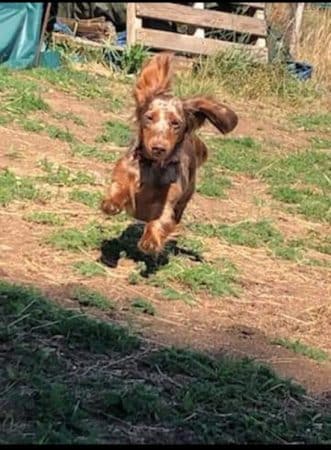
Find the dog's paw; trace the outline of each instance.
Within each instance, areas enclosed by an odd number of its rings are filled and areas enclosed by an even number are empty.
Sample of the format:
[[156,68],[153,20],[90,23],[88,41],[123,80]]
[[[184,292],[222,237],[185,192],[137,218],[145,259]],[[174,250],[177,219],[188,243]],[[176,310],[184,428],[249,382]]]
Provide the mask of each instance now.
[[149,254],[158,254],[163,250],[163,246],[161,242],[156,236],[152,235],[147,235],[149,236],[143,236],[139,242],[138,244],[138,248],[144,253]]
[[111,215],[115,215],[121,212],[121,208],[110,200],[111,199],[104,199],[102,202],[101,207],[102,211],[106,214]]

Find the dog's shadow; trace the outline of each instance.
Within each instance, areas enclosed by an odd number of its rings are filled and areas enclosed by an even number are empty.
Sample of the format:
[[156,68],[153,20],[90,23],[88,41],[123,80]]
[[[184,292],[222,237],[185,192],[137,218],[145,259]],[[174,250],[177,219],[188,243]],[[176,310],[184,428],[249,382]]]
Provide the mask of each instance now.
[[169,257],[172,255],[184,255],[194,261],[202,262],[203,258],[198,253],[178,246],[176,240],[169,241],[165,247],[164,251],[157,256],[154,256],[145,254],[139,250],[137,245],[139,240],[142,235],[144,226],[141,224],[132,224],[117,238],[103,241],[101,247],[101,254],[100,261],[109,267],[116,268],[120,259],[123,255],[127,258],[132,260],[137,263],[142,262],[145,264],[145,269],[139,274],[146,278],[155,273],[162,267],[169,263]]

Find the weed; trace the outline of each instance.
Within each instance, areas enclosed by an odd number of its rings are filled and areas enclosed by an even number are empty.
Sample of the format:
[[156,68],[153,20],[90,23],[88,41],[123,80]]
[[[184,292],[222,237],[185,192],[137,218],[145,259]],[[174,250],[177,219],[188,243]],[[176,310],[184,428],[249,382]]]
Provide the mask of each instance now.
[[77,228],[70,228],[58,231],[52,234],[46,239],[46,243],[50,244],[56,248],[61,250],[78,251],[82,249],[87,249],[87,250],[99,248],[103,240],[109,238],[109,236],[116,234],[118,228],[113,224],[110,228],[99,224],[95,222],[92,222],[79,231]]
[[106,297],[102,294],[97,291],[90,289],[86,287],[81,286],[74,288],[71,298],[78,301],[81,305],[91,307],[95,307],[101,310],[105,311],[109,311],[114,309],[114,304]]
[[155,308],[153,304],[149,301],[143,298],[136,298],[132,300],[131,306],[135,309],[143,313],[154,316],[155,314]]
[[75,114],[71,112],[67,112],[63,113],[59,112],[55,112],[54,115],[55,118],[59,120],[63,120],[63,119],[72,121],[75,124],[79,126],[84,126],[86,125],[83,119]]
[[131,137],[131,130],[127,125],[122,122],[116,121],[108,121],[105,125],[105,131],[100,137],[96,139],[96,142],[111,142],[118,146],[125,146],[129,145]]
[[99,192],[86,191],[84,190],[73,189],[70,193],[69,195],[69,199],[76,202],[81,203],[91,208],[98,209],[100,209],[99,208],[101,204],[102,194]]
[[330,359],[329,355],[324,351],[320,349],[309,346],[297,340],[295,341],[290,340],[281,338],[272,341],[272,344],[279,345],[293,351],[295,353],[301,354],[319,362],[326,361]]
[[317,113],[319,114],[314,114],[298,115],[291,118],[293,123],[298,127],[302,128],[306,131],[319,131],[326,132],[331,131],[331,113]]
[[3,207],[15,200],[36,200],[42,198],[42,194],[36,187],[31,179],[27,177],[20,177],[15,175],[14,173],[7,169],[0,171],[0,203]]
[[200,224],[196,223],[191,225],[191,229],[204,236],[225,239],[229,244],[239,245],[257,248],[266,244],[273,244],[282,242],[283,240],[282,236],[279,231],[274,228],[269,221],[265,220],[258,222],[253,222],[247,221],[232,225],[220,224],[210,225],[212,224]]
[[104,268],[99,264],[95,262],[91,261],[79,261],[75,263],[74,262],[73,266],[77,272],[81,274],[82,276],[90,278],[92,277],[99,276],[105,276],[106,272]]
[[87,144],[83,143],[75,143],[71,146],[71,150],[74,155],[76,155],[87,158],[91,158],[99,161],[112,163],[116,161],[119,157],[119,153],[115,151],[103,150],[95,146],[91,146]]
[[201,180],[197,186],[197,192],[207,197],[212,197],[225,198],[225,190],[231,187],[232,184],[230,178],[226,177],[221,174],[211,165],[206,164],[202,171],[201,176]]
[[24,217],[25,221],[32,222],[40,224],[56,226],[60,226],[64,224],[64,218],[55,213],[49,212],[40,211],[36,211],[30,213],[25,216]]
[[235,295],[239,295],[235,286],[236,278],[236,268],[228,261],[219,261],[216,266],[206,262],[202,263],[196,263],[189,266],[183,264],[182,260],[178,258],[172,258],[169,264],[160,270],[150,282],[150,283],[159,287],[165,288],[169,287],[169,283],[173,282],[178,283],[187,288],[193,293],[206,292],[214,296]]
[[61,129],[55,125],[51,125],[47,124],[46,126],[45,124],[45,130],[51,139],[58,139],[62,141],[71,143],[75,141],[75,137],[66,129],[66,130]]
[[50,162],[46,159],[39,161],[39,166],[48,174],[40,178],[43,181],[49,184],[53,184],[63,186],[71,186],[77,184],[94,184],[94,177],[86,172],[79,171],[75,173],[73,173],[66,167]]

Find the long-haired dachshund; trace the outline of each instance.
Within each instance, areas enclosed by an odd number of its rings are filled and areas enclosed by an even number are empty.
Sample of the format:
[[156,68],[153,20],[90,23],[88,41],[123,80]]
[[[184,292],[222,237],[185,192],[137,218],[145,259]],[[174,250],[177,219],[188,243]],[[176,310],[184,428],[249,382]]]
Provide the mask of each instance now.
[[112,174],[112,182],[102,203],[102,210],[107,214],[114,215],[124,210],[133,217],[146,223],[143,234],[138,245],[139,249],[145,253],[160,253],[169,238],[174,235],[177,226],[180,222],[184,211],[195,190],[197,168],[207,160],[207,147],[194,133],[207,119],[220,131],[224,134],[233,130],[239,121],[237,115],[225,105],[203,96],[182,100],[169,93],[171,78],[171,55],[164,52],[153,57],[143,68],[134,88],[134,95],[136,103],[136,116],[138,124],[138,131],[135,142],[124,157],[118,160]]

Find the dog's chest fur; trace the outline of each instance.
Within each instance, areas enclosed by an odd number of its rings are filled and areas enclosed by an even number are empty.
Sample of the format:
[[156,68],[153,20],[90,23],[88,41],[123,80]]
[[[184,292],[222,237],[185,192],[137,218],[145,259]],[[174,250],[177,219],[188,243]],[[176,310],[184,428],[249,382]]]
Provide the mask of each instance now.
[[171,163],[162,168],[151,161],[139,161],[139,187],[135,196],[135,217],[140,220],[147,221],[157,219],[162,214],[170,185],[178,180],[179,175],[179,162]]

